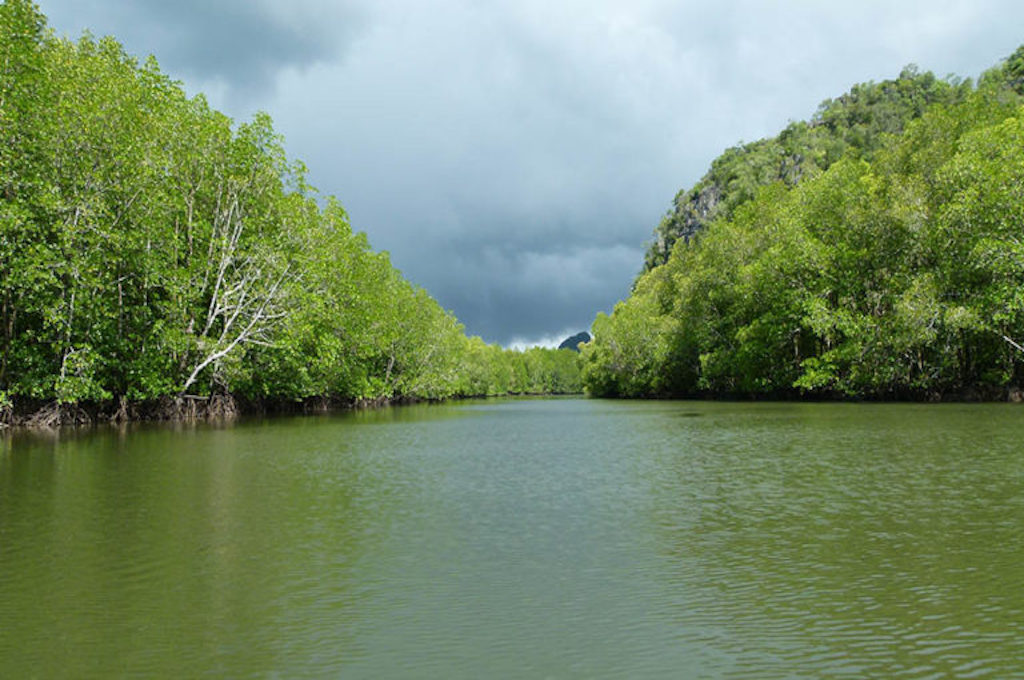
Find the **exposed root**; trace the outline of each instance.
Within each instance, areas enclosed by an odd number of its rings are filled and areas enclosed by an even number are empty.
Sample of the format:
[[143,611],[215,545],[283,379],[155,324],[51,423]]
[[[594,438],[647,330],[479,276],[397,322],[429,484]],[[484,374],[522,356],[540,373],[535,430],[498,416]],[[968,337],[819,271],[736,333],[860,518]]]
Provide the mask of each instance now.
[[55,401],[0,402],[0,431],[21,427],[40,430],[55,429],[66,426],[94,425],[98,423],[123,424],[142,421],[193,422],[199,421],[230,422],[244,414],[267,413],[324,413],[339,409],[380,405],[387,400],[364,401],[358,404],[347,400],[343,401],[325,397],[314,397],[303,402],[241,401],[228,393],[218,393],[209,397],[193,395],[167,396],[157,400],[142,402],[133,402],[123,395],[105,402],[84,402],[80,404],[63,404]]
[[231,420],[236,418],[240,411],[235,398],[230,395],[222,394],[217,394],[209,397],[190,395],[182,395],[175,398],[164,398],[158,403],[153,411],[154,419],[173,421],[222,420]]
[[113,423],[125,423],[137,419],[137,415],[134,408],[130,405],[126,397],[122,395],[118,401],[118,406],[115,412],[109,416],[109,421]]
[[46,405],[26,418],[23,424],[27,427],[37,429],[53,429],[58,427],[90,424],[94,421],[87,412],[78,405],[70,404],[62,404],[55,401]]
[[307,398],[302,405],[303,412],[307,414],[320,413],[326,413],[332,410],[333,406],[332,401],[329,397],[323,396]]
[[206,403],[206,410],[205,417],[209,420],[232,420],[238,416],[238,407],[234,398],[230,395],[220,394],[216,394],[209,398]]

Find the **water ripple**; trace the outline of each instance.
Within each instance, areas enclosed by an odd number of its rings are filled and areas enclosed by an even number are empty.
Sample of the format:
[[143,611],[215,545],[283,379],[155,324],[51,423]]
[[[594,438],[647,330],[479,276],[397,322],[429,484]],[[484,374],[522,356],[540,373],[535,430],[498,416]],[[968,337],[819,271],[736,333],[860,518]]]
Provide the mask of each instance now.
[[291,419],[185,432],[159,429],[17,444],[0,453],[0,677],[62,676],[401,677],[1024,678],[1024,459],[1018,454],[1024,431],[1019,409],[973,406],[624,403],[576,400],[523,400],[367,412],[350,417]]

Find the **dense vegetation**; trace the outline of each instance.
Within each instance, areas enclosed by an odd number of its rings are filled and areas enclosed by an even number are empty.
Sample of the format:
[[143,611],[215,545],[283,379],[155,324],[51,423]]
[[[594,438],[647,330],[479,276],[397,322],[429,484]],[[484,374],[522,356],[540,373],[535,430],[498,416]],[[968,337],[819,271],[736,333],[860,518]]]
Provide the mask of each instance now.
[[354,233],[344,210],[333,198],[321,202],[306,181],[303,164],[289,161],[267,115],[238,126],[162,73],[152,58],[141,64],[112,39],[87,36],[76,42],[54,37],[37,7],[26,0],[8,0],[0,5],[0,422],[11,420],[16,412],[37,409],[50,421],[103,414],[123,418],[146,414],[178,415],[211,404],[372,400],[579,390],[575,353],[551,350],[507,351],[466,336],[456,319],[392,268],[386,253],[372,252],[364,234]]
[[693,190],[680,194],[662,225],[631,297],[594,321],[594,339],[582,352],[585,387],[594,394],[628,396],[704,394],[926,398],[1019,396],[1024,377],[1024,52],[1023,47],[1001,65],[984,74],[976,87],[971,81],[944,82],[908,67],[897,80],[858,86],[839,99],[825,102],[810,122],[791,125],[777,137],[727,151]]
[[882,147],[888,135],[901,133],[908,122],[919,117],[931,106],[938,103],[949,105],[963,100],[972,90],[970,81],[942,81],[929,72],[921,73],[913,65],[905,67],[897,79],[857,85],[841,97],[824,101],[810,121],[793,123],[775,137],[731,148],[714,160],[708,173],[692,188],[677,194],[670,209],[656,229],[647,251],[644,270],[666,263],[677,240],[689,241],[698,231],[718,218],[730,219],[737,207],[751,200],[760,188],[778,182],[790,187],[825,170],[848,153],[868,160]]

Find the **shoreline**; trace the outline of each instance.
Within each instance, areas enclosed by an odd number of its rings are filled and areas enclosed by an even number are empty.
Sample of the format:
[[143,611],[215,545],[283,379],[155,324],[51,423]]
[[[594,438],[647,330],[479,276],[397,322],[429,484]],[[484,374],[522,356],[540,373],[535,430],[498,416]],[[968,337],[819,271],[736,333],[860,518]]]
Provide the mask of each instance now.
[[116,400],[62,404],[52,400],[26,400],[0,408],[0,433],[23,431],[53,431],[63,428],[76,428],[143,423],[229,423],[244,418],[266,416],[315,415],[427,403],[440,403],[489,398],[585,396],[581,393],[509,393],[497,395],[461,395],[438,399],[411,397],[360,399],[325,397],[311,397],[301,400],[250,400],[230,395],[217,395],[202,397],[192,395],[141,402],[130,402],[124,399]]
[[894,404],[973,404],[1024,403],[1024,389],[1015,386],[1004,388],[977,388],[951,392],[932,391],[883,394],[851,395],[839,393],[819,393],[811,395],[791,392],[763,393],[725,393],[703,392],[684,394],[673,394],[630,396],[607,394],[590,396],[597,398],[621,401],[712,401],[746,403],[769,402],[812,403],[863,403]]
[[54,401],[32,400],[0,408],[0,433],[43,431],[55,431],[59,429],[149,423],[230,423],[244,418],[324,414],[418,404],[521,397],[580,397],[618,401],[710,401],[744,403],[770,402],[811,403],[938,404],[1024,404],[1024,390],[1014,387],[995,390],[970,390],[954,393],[935,393],[855,396],[837,394],[808,396],[791,394],[756,395],[703,393],[684,395],[653,395],[633,397],[579,393],[522,393],[461,395],[438,399],[410,397],[362,399],[323,397],[312,397],[301,400],[265,400],[255,401],[229,395],[202,397],[192,395],[142,402],[130,402],[126,400],[61,404]]

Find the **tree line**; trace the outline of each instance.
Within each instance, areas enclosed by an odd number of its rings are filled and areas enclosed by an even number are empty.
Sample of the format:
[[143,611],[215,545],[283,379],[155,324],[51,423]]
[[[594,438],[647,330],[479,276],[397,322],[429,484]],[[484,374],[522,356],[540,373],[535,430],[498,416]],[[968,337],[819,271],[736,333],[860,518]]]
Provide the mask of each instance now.
[[55,37],[37,6],[26,0],[7,0],[0,5],[0,423],[32,410],[48,421],[166,415],[274,403],[446,398],[455,396],[579,391],[580,383],[574,352],[549,350],[509,351],[466,335],[455,317],[391,266],[387,253],[373,252],[365,235],[354,231],[342,206],[333,197],[320,200],[301,162],[289,160],[267,114],[238,125],[162,72],[153,57],[139,62],[114,39],[85,36],[76,41]]
[[1024,370],[1024,46],[977,81],[941,80],[908,66],[897,80],[859,85],[840,98],[825,102],[811,121],[790,125],[779,136],[727,151],[694,189],[680,193],[659,229],[630,298],[594,321],[594,340],[583,348],[583,381],[590,393],[615,396],[742,395],[878,398],[1021,398]]

